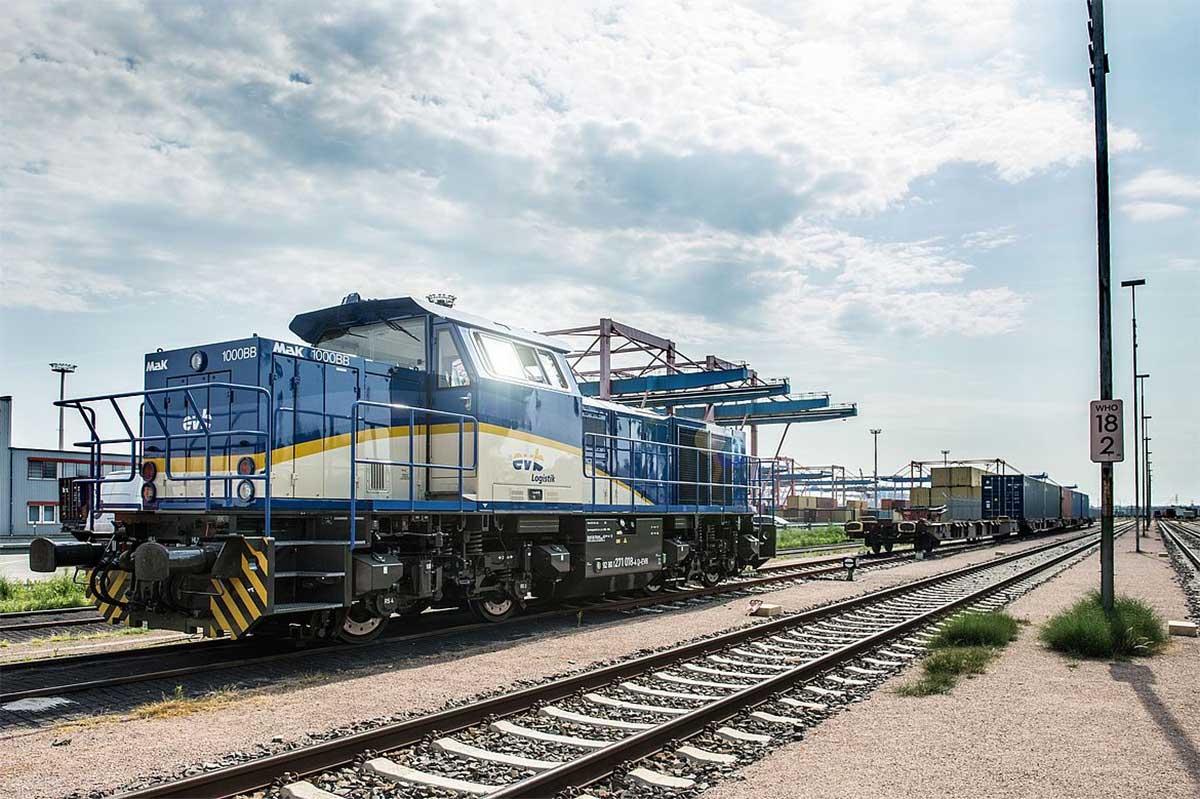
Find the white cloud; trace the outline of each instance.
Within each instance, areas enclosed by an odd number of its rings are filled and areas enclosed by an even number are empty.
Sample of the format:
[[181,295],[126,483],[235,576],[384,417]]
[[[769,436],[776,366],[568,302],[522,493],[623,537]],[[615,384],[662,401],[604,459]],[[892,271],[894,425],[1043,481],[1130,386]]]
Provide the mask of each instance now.
[[[913,200],[912,183],[957,163],[978,164],[1009,183],[1085,161],[1092,155],[1088,93],[1046,86],[1017,47],[1022,18],[1015,0],[974,8],[956,2],[830,3],[698,3],[433,5],[283,3],[241,8],[234,26],[218,8],[171,2],[130,7],[22,5],[1,42],[12,58],[0,95],[7,119],[0,155],[8,235],[20,260],[13,296],[44,300],[39,276],[67,276],[96,288],[67,291],[69,307],[84,308],[127,291],[199,301],[246,302],[280,315],[358,290],[370,296],[448,288],[484,307],[506,292],[538,297],[539,325],[576,321],[602,304],[686,321],[692,331],[734,319],[758,332],[783,295],[807,322],[806,335],[843,348],[855,307],[870,309],[872,325],[926,335],[1002,329],[1024,308],[1018,294],[971,285],[972,265],[937,240],[878,240],[845,232],[849,222]],[[1013,233],[1000,227],[965,236],[963,247],[982,251],[1008,243]],[[1132,131],[1115,129],[1113,152],[1139,145]],[[237,292],[213,292],[229,274],[242,280]],[[955,310],[955,303],[983,313],[987,325]],[[945,309],[937,321],[922,318],[921,305]]]
[[967,249],[982,250],[986,251],[1009,245],[1016,242],[1018,238],[1012,226],[1002,226],[978,231],[963,236],[961,242],[962,246]]
[[1187,207],[1176,203],[1145,201],[1138,201],[1121,204],[1121,208],[1132,220],[1140,222],[1156,222],[1176,218],[1189,212]]
[[1144,199],[1149,198],[1160,199],[1193,200],[1200,199],[1200,178],[1178,174],[1162,169],[1152,169],[1144,172],[1120,187],[1118,193],[1123,196]]
[[98,307],[98,303],[134,294],[131,288],[117,276],[22,258],[15,258],[0,270],[0,306],[14,308],[25,307],[46,310],[74,312],[95,311]]
[[1168,258],[1167,265],[1170,270],[1184,272],[1200,272],[1200,259],[1196,258],[1180,257]]

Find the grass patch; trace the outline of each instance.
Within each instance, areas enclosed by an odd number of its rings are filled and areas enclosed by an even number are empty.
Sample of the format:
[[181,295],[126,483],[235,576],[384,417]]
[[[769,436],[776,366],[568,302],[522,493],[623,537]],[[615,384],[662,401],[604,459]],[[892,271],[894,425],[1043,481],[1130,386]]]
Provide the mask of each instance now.
[[27,643],[37,646],[53,644],[68,643],[125,636],[143,635],[151,631],[147,628],[137,627],[123,627],[99,632],[85,633],[74,633],[70,632],[54,634],[50,636],[30,639]]
[[0,612],[23,612],[37,610],[82,607],[90,604],[85,595],[85,587],[74,582],[71,574],[59,573],[47,579],[22,581],[0,576]]
[[83,607],[91,604],[86,598],[84,586],[75,583],[70,573],[59,573],[47,579],[22,581],[0,576],[0,612],[23,612],[37,610]]
[[993,612],[989,613],[963,613],[949,620],[937,635],[932,644],[935,648],[950,647],[968,647],[975,646],[1000,648],[1015,640],[1019,626],[1018,620],[1004,613]]
[[227,706],[238,700],[242,694],[232,688],[224,688],[196,696],[186,696],[181,685],[176,687],[172,695],[163,694],[161,700],[141,705],[130,712],[127,718],[142,720],[180,717]]
[[985,613],[962,613],[948,621],[930,644],[931,651],[922,661],[923,674],[916,682],[900,686],[896,693],[910,697],[949,693],[962,676],[971,677],[984,673],[987,664],[997,656],[1002,648],[1015,639],[1019,626],[1019,621],[1003,612]]
[[1152,655],[1161,650],[1168,638],[1162,617],[1146,602],[1125,596],[1116,596],[1113,611],[1107,612],[1103,609],[1099,592],[1093,591],[1069,608],[1048,620],[1043,626],[1039,635],[1040,639],[1053,650],[1080,658],[1104,659]]
[[792,548],[841,543],[848,540],[843,528],[834,526],[808,528],[794,527],[777,530],[777,548]]

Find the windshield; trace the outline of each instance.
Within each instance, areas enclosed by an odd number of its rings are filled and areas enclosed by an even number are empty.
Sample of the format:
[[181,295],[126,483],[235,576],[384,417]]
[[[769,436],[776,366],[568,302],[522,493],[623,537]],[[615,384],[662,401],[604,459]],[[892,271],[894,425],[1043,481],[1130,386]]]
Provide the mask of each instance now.
[[484,356],[488,371],[497,377],[551,386],[561,389],[570,388],[552,353],[529,344],[489,334],[476,332],[475,339]]
[[404,368],[423,370],[425,366],[425,319],[421,317],[401,320],[389,320],[348,329],[330,330],[318,341],[318,346],[374,360],[395,364]]

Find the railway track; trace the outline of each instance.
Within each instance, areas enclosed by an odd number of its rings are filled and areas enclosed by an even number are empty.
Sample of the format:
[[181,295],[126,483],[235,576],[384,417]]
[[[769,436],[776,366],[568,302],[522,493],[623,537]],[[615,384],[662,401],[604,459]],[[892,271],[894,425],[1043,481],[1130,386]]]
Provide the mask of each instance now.
[[0,614],[0,639],[15,634],[23,634],[38,630],[69,627],[106,624],[93,606],[7,613]]
[[[210,673],[214,671],[259,667],[354,651],[358,646],[338,643],[304,644],[252,638],[245,640],[191,640],[146,647],[14,662],[3,666],[4,676],[0,705],[45,697],[58,697],[109,688]],[[389,645],[412,643],[439,636],[496,628],[502,625],[566,616],[602,613],[662,613],[731,595],[765,593],[804,581],[846,574],[842,555],[762,566],[755,574],[736,578],[715,586],[665,589],[648,596],[613,597],[516,616],[502,623],[478,622],[466,612],[450,611],[423,614],[393,625],[378,644]],[[857,570],[890,566],[915,558],[915,551],[883,555],[867,555],[859,557]],[[938,547],[939,554],[953,554],[997,546],[997,541],[959,542]]]
[[1162,532],[1163,537],[1172,543],[1176,549],[1183,557],[1187,561],[1200,573],[1200,531],[1184,523],[1159,520],[1159,528]]
[[709,774],[751,760],[774,740],[787,739],[883,681],[919,655],[930,638],[922,629],[963,608],[994,609],[1028,588],[1046,570],[1092,551],[1099,534],[1087,533],[837,603],[439,712],[137,791],[127,797],[233,796],[265,789],[289,774],[278,795],[300,799],[339,799],[335,787],[401,797],[434,796],[544,797],[602,782],[609,793],[662,796],[696,788]]

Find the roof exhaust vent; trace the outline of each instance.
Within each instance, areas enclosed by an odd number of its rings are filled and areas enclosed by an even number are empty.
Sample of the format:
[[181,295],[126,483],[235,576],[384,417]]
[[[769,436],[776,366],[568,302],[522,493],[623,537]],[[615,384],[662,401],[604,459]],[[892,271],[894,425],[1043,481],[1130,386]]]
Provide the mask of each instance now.
[[449,308],[453,307],[456,300],[456,296],[448,293],[433,293],[426,296],[426,298],[429,302]]
[[344,297],[341,302],[342,305],[354,304],[360,302],[361,298],[358,292],[352,292]]

